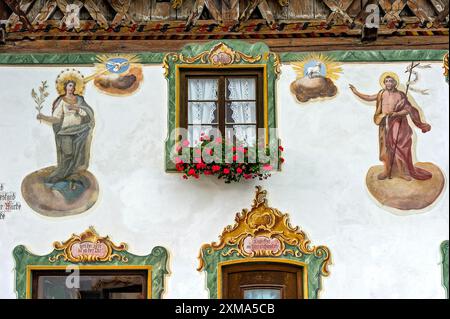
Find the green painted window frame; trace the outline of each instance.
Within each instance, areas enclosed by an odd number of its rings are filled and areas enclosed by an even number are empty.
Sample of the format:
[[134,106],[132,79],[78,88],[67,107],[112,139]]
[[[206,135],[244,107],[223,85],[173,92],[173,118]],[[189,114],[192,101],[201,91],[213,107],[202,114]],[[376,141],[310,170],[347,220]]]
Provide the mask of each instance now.
[[442,262],[442,283],[446,291],[446,295],[447,299],[450,299],[449,290],[449,240],[445,240],[447,241],[442,242],[440,248],[441,248]]
[[[230,40],[222,40],[218,41],[214,41],[204,44],[194,44],[185,46],[182,50],[176,53],[170,53],[166,54],[163,61],[163,65],[165,69],[165,74],[168,84],[168,117],[167,126],[168,130],[165,145],[165,166],[166,172],[177,172],[175,165],[171,159],[171,155],[174,149],[175,143],[175,139],[171,138],[171,133],[180,127],[179,120],[180,104],[178,87],[180,87],[180,69],[194,69],[198,68],[213,69],[246,68],[255,67],[264,69],[264,110],[265,128],[271,131],[266,134],[266,144],[271,143],[278,146],[278,135],[276,131],[277,125],[276,102],[276,82],[280,73],[281,62],[278,55],[270,51],[269,47],[263,43],[250,44],[242,41]],[[213,54],[218,47],[222,47],[234,57],[231,63],[221,64],[214,63],[212,59]]]
[[[295,265],[301,267],[303,271],[303,293],[304,299],[318,299],[322,286],[322,278],[329,275],[328,267],[331,263],[331,253],[327,246],[312,246],[306,234],[297,227],[291,227],[289,215],[281,213],[278,209],[269,207],[266,197],[267,192],[257,185],[255,198],[251,210],[244,209],[235,216],[236,223],[226,227],[220,237],[220,241],[216,243],[206,244],[201,247],[199,257],[200,264],[198,271],[206,272],[206,283],[210,299],[221,299],[222,293],[222,268],[228,265],[255,263],[275,263]],[[243,241],[248,236],[254,237],[261,236],[280,240],[283,250],[276,254],[264,254],[252,256],[245,252],[243,248]],[[264,218],[272,221],[268,227],[259,225],[257,227],[253,221],[260,220]]]
[[94,270],[127,270],[142,269],[147,270],[151,277],[147,287],[151,287],[151,295],[148,290],[147,298],[156,299],[161,299],[165,289],[165,280],[168,273],[168,260],[169,254],[166,248],[158,246],[153,248],[151,253],[145,256],[140,256],[132,254],[125,250],[112,249],[111,255],[115,257],[107,261],[77,262],[72,262],[66,258],[61,258],[61,249],[54,249],[51,253],[41,256],[33,254],[23,245],[14,247],[13,254],[15,261],[15,278],[17,299],[30,299],[32,295],[32,270],[57,270],[64,269],[69,266],[79,266],[81,270],[85,269]]

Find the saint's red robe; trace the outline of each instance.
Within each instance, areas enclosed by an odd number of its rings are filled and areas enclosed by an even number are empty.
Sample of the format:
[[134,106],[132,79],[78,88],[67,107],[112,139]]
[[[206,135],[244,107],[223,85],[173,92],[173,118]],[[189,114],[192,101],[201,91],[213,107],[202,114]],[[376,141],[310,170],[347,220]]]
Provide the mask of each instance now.
[[403,105],[398,105],[394,112],[398,112],[406,110],[409,114],[405,115],[392,117],[388,116],[382,112],[382,95],[385,90],[381,90],[378,95],[376,111],[374,117],[374,121],[379,127],[379,136],[380,160],[389,164],[393,163],[393,169],[395,169],[399,160],[406,171],[405,173],[418,180],[426,180],[432,178],[432,173],[413,165],[412,156],[412,138],[413,132],[408,122],[407,116],[409,115],[413,123],[425,133],[430,130],[430,126],[426,123],[422,122],[419,112],[416,108],[411,105],[405,93],[399,91],[404,101]]

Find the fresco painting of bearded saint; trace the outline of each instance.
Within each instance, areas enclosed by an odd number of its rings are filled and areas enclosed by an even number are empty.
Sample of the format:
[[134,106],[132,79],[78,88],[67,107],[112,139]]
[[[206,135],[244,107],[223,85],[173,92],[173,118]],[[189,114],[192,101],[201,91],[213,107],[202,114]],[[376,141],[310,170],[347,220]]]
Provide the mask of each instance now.
[[445,181],[443,174],[437,166],[428,162],[413,162],[413,129],[418,128],[422,134],[431,131],[431,125],[425,122],[421,116],[419,110],[412,104],[408,94],[409,84],[405,93],[399,89],[400,82],[398,75],[392,72],[385,72],[380,78],[380,84],[382,88],[378,93],[371,95],[360,93],[353,85],[349,85],[353,93],[362,100],[376,103],[374,121],[379,129],[379,158],[383,165],[370,167],[366,177],[366,183],[369,191],[376,200],[383,205],[403,211],[424,209],[434,203],[443,190]]
[[[96,178],[88,171],[90,156],[90,150],[95,122],[93,109],[87,104],[83,96],[86,79],[77,71],[68,69],[60,73],[56,81],[56,86],[59,96],[53,103],[51,115],[40,114],[40,106],[37,118],[41,123],[47,123],[53,130],[54,134],[57,159],[56,166],[47,167],[32,173],[24,178],[22,185],[22,195],[29,206],[35,211],[45,216],[58,217],[79,214],[84,212],[94,205],[98,197],[98,184]],[[40,89],[42,97],[49,95],[44,91],[45,87]],[[37,93],[33,92],[34,98]]]

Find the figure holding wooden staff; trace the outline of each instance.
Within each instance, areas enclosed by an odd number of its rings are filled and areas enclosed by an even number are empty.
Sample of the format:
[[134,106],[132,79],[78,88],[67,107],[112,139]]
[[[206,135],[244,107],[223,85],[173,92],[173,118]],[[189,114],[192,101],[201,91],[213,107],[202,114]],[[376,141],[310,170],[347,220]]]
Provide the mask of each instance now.
[[420,78],[418,69],[430,69],[431,65],[423,65],[417,62],[412,62],[407,67],[405,72],[408,76],[405,92],[399,88],[400,83],[398,74],[391,72],[386,72],[381,75],[379,82],[382,89],[378,93],[371,95],[363,94],[350,84],[350,88],[353,93],[364,101],[371,102],[376,102],[376,108],[374,116],[374,121],[379,130],[379,157],[383,164],[370,167],[366,176],[366,183],[368,191],[378,202],[385,206],[402,210],[420,210],[429,206],[439,197],[445,184],[445,178],[439,167],[429,162],[414,162],[413,143],[413,130],[416,126],[424,133],[431,131],[431,126],[423,120],[419,111],[411,102],[408,92],[412,91],[428,96],[428,90],[422,90],[414,87]]
[[413,131],[408,121],[407,116],[409,116],[415,126],[425,133],[431,130],[431,126],[421,120],[419,111],[408,100],[407,93],[398,90],[399,80],[398,75],[392,72],[384,72],[380,78],[380,85],[384,88],[376,94],[372,95],[361,94],[353,85],[349,85],[353,93],[365,101],[376,101],[376,111],[374,117],[375,124],[379,126],[379,137],[380,159],[384,164],[384,171],[378,175],[378,180],[391,179],[394,172],[399,177],[409,181],[413,179],[422,180],[430,179],[432,175],[431,173],[414,165],[412,159]]

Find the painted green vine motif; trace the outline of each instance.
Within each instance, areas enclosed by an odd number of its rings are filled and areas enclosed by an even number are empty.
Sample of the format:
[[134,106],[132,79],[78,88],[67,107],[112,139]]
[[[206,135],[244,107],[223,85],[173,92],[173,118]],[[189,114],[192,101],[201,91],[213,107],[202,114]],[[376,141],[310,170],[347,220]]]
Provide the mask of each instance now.
[[448,300],[450,298],[449,291],[449,240],[445,241],[441,244],[442,263],[443,281],[443,286],[445,287]]
[[[340,62],[395,62],[422,61],[441,61],[448,50],[370,50],[366,51],[360,50],[350,51],[327,51],[321,52]],[[0,65],[36,65],[40,64],[53,65],[95,65],[98,54],[94,53],[63,53],[59,54],[37,53],[11,54],[9,53],[0,53]],[[159,65],[163,63],[167,53],[153,52],[140,52],[139,55],[141,63],[150,65],[155,64]],[[284,53],[279,53],[280,61],[284,63],[299,61],[310,53],[286,52]]]

